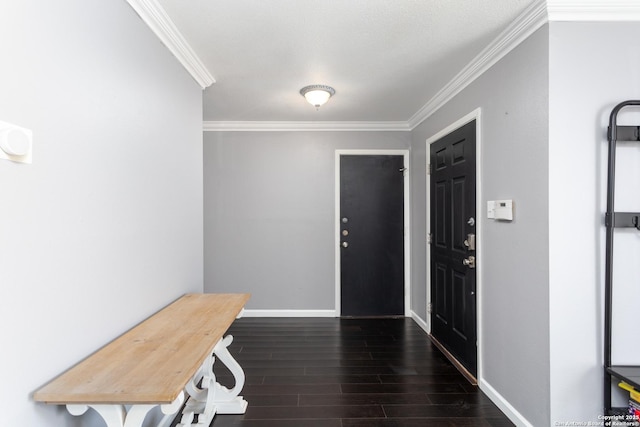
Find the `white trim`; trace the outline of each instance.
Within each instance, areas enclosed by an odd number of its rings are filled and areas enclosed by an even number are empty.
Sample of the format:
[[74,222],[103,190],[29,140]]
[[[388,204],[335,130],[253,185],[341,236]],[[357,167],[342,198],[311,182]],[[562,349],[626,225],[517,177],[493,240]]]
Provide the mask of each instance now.
[[338,121],[203,121],[203,131],[253,131],[257,132],[280,131],[410,131],[408,123],[403,121]]
[[[483,359],[482,355],[483,339],[482,321],[483,315],[483,303],[482,299],[483,293],[482,269],[483,261],[483,239],[484,221],[482,213],[482,146],[481,109],[478,108],[430,137],[426,141],[426,166],[428,171],[430,159],[430,145],[450,133],[472,121],[476,120],[476,248],[476,312],[477,352],[477,368],[476,377],[480,381],[483,377]],[[430,262],[431,248],[427,241],[426,246],[426,303],[429,307],[431,292],[431,267]],[[426,231],[430,233],[430,176],[427,172],[426,177]],[[426,332],[431,333],[431,316],[426,312]]]
[[[325,131],[410,131],[414,129],[477,79],[492,66],[514,49],[538,29],[548,22],[547,15],[547,3],[543,0],[536,0],[501,33],[435,95],[407,121],[381,122],[364,121],[344,122],[276,122],[222,121],[218,122],[208,121],[203,123],[203,130],[208,131],[298,131],[302,130]],[[626,3],[638,0],[625,0]],[[580,9],[577,5],[572,9]],[[604,17],[605,11],[601,11]]]
[[403,163],[406,170],[404,176],[404,225],[405,229],[404,238],[404,273],[405,317],[411,317],[411,237],[410,214],[410,165],[409,150],[385,149],[339,149],[335,151],[335,219],[334,239],[335,255],[335,312],[339,317],[341,313],[341,304],[340,295],[341,291],[340,262],[340,160],[340,155],[403,155]]
[[[434,96],[407,121],[335,121],[331,122],[301,121],[203,121],[203,131],[411,131],[443,106],[542,26],[550,21],[640,21],[640,5],[637,0],[536,0]],[[203,89],[213,84],[215,80],[172,21],[157,0],[126,0],[156,35],[176,57]]]
[[536,0],[487,46],[429,101],[408,120],[408,124],[411,130],[432,115],[455,96],[472,83],[492,66],[514,49],[549,21],[640,21],[640,5],[637,0]]
[[485,380],[481,379],[478,383],[479,387],[501,411],[515,424],[520,427],[533,427],[533,425],[519,412],[499,393]]
[[130,5],[161,41],[172,53],[196,81],[203,89],[213,84],[215,80],[206,67],[191,47],[162,7],[156,0],[126,0]]
[[243,317],[317,317],[337,317],[335,310],[291,310],[287,309],[279,310],[255,309],[245,309]]
[[409,127],[413,129],[433,114],[500,60],[547,22],[546,5],[544,1],[536,1],[529,7],[491,43],[486,47],[429,101],[408,120]]
[[428,334],[430,334],[430,332],[426,321],[420,317],[417,313],[412,310],[411,313],[411,317],[416,323],[419,326]]
[[583,0],[578,2],[565,0],[548,0],[548,13],[549,21],[590,21],[594,22],[603,21],[613,22],[620,21],[636,21],[640,20],[640,5],[637,0]]
[[[429,148],[429,145],[463,126],[471,121],[479,119],[481,115],[481,110],[482,109],[478,108],[473,111],[440,131],[430,137],[426,141],[426,148]],[[427,163],[429,160],[427,157]],[[429,178],[427,175],[427,181]],[[477,140],[477,134],[476,137]]]

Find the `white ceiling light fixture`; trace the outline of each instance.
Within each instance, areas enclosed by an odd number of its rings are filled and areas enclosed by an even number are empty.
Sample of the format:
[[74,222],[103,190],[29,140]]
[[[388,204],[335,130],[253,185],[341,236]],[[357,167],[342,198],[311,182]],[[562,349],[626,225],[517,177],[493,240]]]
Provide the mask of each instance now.
[[312,105],[317,109],[328,101],[330,97],[334,95],[335,91],[332,87],[325,85],[311,85],[304,87],[300,90],[300,94]]

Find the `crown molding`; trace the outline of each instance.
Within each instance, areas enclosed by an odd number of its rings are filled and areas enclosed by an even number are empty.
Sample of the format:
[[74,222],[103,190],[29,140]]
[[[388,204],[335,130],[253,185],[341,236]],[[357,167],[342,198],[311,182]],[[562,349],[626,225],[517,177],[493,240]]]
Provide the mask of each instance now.
[[280,131],[411,131],[408,123],[404,121],[203,121],[203,131],[253,131],[257,132]]
[[426,104],[408,120],[409,127],[413,129],[433,114],[469,85],[547,22],[547,16],[546,1],[537,1],[528,8],[508,27],[484,49],[447,84]]
[[203,89],[216,82],[213,77],[182,35],[160,4],[155,0],[126,0],[129,4],[161,41],[172,53]]
[[640,21],[640,3],[636,0],[536,0],[450,81],[444,87],[407,121],[383,122],[235,122],[204,122],[203,130],[208,131],[376,131],[408,131],[412,130],[442,107],[541,27],[551,21]]
[[640,21],[640,3],[636,0],[538,0],[529,7],[508,27],[430,100],[408,120],[409,127],[413,129],[429,117],[479,77],[491,67],[530,36],[541,27],[550,21]]
[[583,0],[579,1],[563,0],[548,0],[548,13],[549,21],[615,21],[640,21],[640,3],[636,0]]

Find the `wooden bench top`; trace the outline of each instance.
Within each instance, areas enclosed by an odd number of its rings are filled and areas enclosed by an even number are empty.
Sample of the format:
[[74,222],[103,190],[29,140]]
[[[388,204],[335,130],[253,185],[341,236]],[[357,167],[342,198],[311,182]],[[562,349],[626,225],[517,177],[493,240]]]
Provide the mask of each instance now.
[[68,370],[34,393],[33,400],[55,404],[87,404],[91,403],[118,404],[143,404],[147,403],[164,404],[173,402],[197,371],[241,311],[249,298],[249,294],[187,294],[133,328]]

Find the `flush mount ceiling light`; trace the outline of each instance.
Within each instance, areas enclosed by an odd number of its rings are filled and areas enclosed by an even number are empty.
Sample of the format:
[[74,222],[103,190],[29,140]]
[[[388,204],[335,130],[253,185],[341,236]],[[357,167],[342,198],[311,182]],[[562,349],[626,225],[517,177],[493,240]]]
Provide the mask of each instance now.
[[332,87],[325,85],[312,85],[304,87],[300,90],[300,94],[305,97],[306,100],[317,109],[328,101],[330,97],[334,95],[335,91]]

